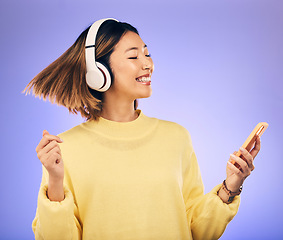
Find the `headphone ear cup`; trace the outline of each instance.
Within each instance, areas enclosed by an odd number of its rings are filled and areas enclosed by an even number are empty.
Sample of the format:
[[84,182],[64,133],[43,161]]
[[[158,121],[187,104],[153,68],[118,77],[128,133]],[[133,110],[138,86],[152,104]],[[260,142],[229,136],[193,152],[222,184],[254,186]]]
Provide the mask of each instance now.
[[111,80],[111,75],[112,75],[110,70],[107,66],[107,65],[102,62],[96,62],[96,64],[98,68],[101,72],[103,76],[104,81],[103,85],[102,85],[100,90],[97,91],[103,91],[103,92],[108,90],[111,85],[112,79]]
[[96,70],[86,72],[86,81],[88,86],[93,89],[97,91],[104,92],[108,90],[111,84],[111,76],[106,66],[103,64],[99,62],[96,62],[96,66],[97,66]]

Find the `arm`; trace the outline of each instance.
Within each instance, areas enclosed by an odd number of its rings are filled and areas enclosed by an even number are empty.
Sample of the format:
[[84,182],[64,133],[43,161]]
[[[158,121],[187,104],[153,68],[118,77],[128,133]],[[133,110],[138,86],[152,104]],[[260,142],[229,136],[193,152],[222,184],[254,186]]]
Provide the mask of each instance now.
[[213,239],[219,239],[223,233],[227,225],[237,213],[240,201],[240,196],[235,197],[232,203],[228,204],[224,203],[217,194],[218,191],[221,187],[221,183],[215,187],[208,193],[204,195],[204,189],[199,167],[198,165],[196,156],[192,146],[191,139],[189,133],[187,132],[185,153],[183,157],[183,195],[186,208],[188,223],[192,233],[193,239],[204,239],[208,240]]
[[58,180],[60,181],[51,178],[51,176],[49,176],[49,179],[47,193],[46,192],[47,198],[51,201],[55,201],[59,202],[63,201],[65,197],[65,193],[63,184],[63,180]]
[[[225,181],[226,183],[226,190],[230,191],[229,195],[232,197],[236,194],[238,194],[241,192],[239,190],[245,180],[251,173],[254,169],[255,168],[253,163],[254,159],[260,150],[261,143],[260,141],[260,137],[258,136],[257,135],[254,148],[250,151],[250,152],[243,148],[240,148],[241,156],[240,154],[241,158],[237,156],[237,152],[234,152],[234,154],[230,154],[230,158],[228,162],[227,161],[226,174],[227,176]],[[218,194],[221,199],[225,202],[229,202],[227,198],[227,196],[225,196],[225,190],[224,192],[222,187]],[[230,193],[233,192],[232,194]]]
[[38,198],[38,202],[37,206],[36,215],[32,223],[32,227],[36,240],[54,240],[58,239],[62,240],[66,239],[81,240],[82,228],[80,222],[78,210],[77,206],[74,202],[73,195],[66,183],[63,187],[64,193],[64,199],[61,201],[52,201],[47,197],[48,185],[48,173],[44,166],[42,166],[42,180],[39,191]]

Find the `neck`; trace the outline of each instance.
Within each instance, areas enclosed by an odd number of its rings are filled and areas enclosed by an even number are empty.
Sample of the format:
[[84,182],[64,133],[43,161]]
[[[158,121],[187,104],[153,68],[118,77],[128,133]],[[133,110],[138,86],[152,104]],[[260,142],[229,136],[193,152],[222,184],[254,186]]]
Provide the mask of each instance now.
[[108,120],[118,122],[128,122],[137,119],[138,115],[134,108],[134,102],[129,102],[113,101],[112,100],[110,104],[108,101],[104,101],[101,113],[101,117]]

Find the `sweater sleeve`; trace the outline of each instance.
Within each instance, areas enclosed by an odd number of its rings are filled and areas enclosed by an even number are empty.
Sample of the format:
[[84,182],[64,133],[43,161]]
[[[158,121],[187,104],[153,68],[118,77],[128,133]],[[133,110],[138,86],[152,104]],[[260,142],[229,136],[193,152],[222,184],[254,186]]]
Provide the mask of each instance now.
[[228,204],[224,203],[217,194],[218,190],[221,188],[221,184],[219,184],[213,188],[210,192],[204,195],[204,188],[196,156],[192,146],[191,139],[189,134],[187,131],[187,144],[183,161],[183,195],[186,208],[187,218],[191,229],[192,235],[194,240],[208,240],[219,239],[223,233],[227,225],[233,218],[236,214],[238,210],[240,202],[240,196],[235,197],[232,203]]
[[50,201],[47,196],[48,180],[48,173],[44,166],[42,166],[42,180],[39,191],[38,196],[38,200],[37,204],[36,215],[32,223],[32,229],[34,233],[36,240],[62,240],[66,239],[79,240],[81,239],[82,228],[79,221],[78,209],[74,201],[72,193],[69,189],[66,183],[64,183],[64,192],[65,196],[64,200],[60,202],[54,201]]

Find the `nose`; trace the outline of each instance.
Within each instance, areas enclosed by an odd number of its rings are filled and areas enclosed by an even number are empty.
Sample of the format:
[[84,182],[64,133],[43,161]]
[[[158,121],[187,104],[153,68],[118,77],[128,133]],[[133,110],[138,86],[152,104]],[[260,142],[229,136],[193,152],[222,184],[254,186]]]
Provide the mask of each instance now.
[[144,70],[149,69],[151,69],[151,71],[153,67],[153,63],[152,60],[147,57],[146,57],[143,63],[143,68]]

